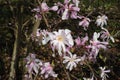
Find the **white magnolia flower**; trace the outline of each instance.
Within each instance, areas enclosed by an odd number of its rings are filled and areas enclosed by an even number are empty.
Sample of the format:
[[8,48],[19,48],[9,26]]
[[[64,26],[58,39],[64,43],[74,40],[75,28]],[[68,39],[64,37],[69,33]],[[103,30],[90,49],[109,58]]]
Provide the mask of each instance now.
[[62,58],[66,59],[62,62],[64,63],[68,63],[66,67],[66,69],[69,69],[71,71],[73,68],[74,66],[74,68],[77,67],[77,63],[82,60],[78,58],[77,58],[76,54],[71,55],[73,54],[70,52],[68,52],[70,56],[65,56]]
[[94,32],[93,36],[93,40],[90,40],[90,42],[92,45],[92,49],[97,49],[101,48],[106,49],[106,44],[107,46],[108,42],[102,42],[97,39],[100,37],[100,33],[98,33]]
[[37,74],[41,65],[42,65],[42,61],[38,59],[37,60],[35,54],[31,54],[26,57],[28,58],[25,58],[26,62],[27,62],[26,67],[28,71],[29,75],[30,73],[35,74],[33,73]]
[[111,71],[109,70],[105,70],[105,67],[100,67],[101,72],[100,76],[102,79],[103,80],[107,80],[107,77],[110,77],[105,73],[109,73]]
[[97,26],[100,26],[102,29],[104,25],[107,25],[107,21],[105,20],[108,20],[108,17],[105,15],[101,16],[98,16],[96,22]]
[[93,36],[93,40],[90,40],[90,44],[92,45],[88,46],[91,48],[90,53],[90,60],[93,56],[93,58],[97,58],[95,57],[97,56],[100,49],[106,49],[108,44],[108,42],[104,42],[106,41],[102,42],[97,39],[100,37],[100,33],[98,33],[94,32]]
[[115,42],[114,38],[110,35],[109,31],[105,28],[102,28],[104,31],[99,32],[101,33],[101,39],[102,37],[103,41],[107,41],[108,43],[109,39],[114,43]]
[[58,32],[54,31],[53,33],[49,33],[50,41],[51,39],[51,44],[53,48],[58,50],[59,55],[62,55],[62,52],[66,52],[66,46],[69,46],[67,47],[75,45],[74,44],[73,39],[70,33],[71,33],[71,31],[67,29],[63,30],[64,29],[60,29]]
[[87,30],[88,26],[89,26],[90,20],[89,18],[84,18],[83,20],[79,22],[79,26],[81,26],[85,29],[83,30]]
[[46,79],[47,78],[50,76],[55,77],[57,77],[58,74],[55,74],[54,70],[53,72],[53,68],[48,61],[47,63],[46,61],[46,64],[45,62],[41,68],[41,74],[44,74]]

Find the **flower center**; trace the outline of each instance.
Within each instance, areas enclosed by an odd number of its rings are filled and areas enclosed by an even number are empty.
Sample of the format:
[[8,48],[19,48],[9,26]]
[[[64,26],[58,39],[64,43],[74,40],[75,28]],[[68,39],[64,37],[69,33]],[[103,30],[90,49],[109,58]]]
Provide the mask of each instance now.
[[101,20],[104,21],[105,19],[105,17],[102,17]]
[[74,60],[76,59],[72,58],[68,61],[73,62],[74,62]]
[[59,41],[63,41],[64,39],[61,35],[57,36],[56,40],[57,39]]

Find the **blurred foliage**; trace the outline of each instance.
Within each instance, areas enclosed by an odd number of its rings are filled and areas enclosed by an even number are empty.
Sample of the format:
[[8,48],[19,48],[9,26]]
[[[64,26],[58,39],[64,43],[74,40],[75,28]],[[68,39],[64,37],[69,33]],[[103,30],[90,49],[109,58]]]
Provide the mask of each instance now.
[[[21,30],[20,37],[21,35],[20,43],[21,47],[18,47],[21,49],[25,47],[27,43],[26,42],[26,34],[30,34],[34,24],[34,13],[31,12],[31,10],[37,6],[38,6],[37,0],[0,0],[0,72],[0,76],[4,76],[2,78],[6,79],[5,77],[9,76],[8,75],[10,63],[10,59],[5,59],[10,57],[11,58],[14,40],[14,30],[16,29],[15,27],[15,23],[19,24],[19,29]],[[115,38],[116,42],[112,48],[107,52],[103,52],[103,53],[107,53],[106,55],[108,56],[106,60],[105,59],[104,54],[99,55],[99,65],[106,64],[112,68],[113,70],[113,76],[111,73],[111,76],[117,80],[118,77],[120,77],[120,49],[120,9],[119,4],[120,6],[120,0],[80,0],[80,5],[79,5],[81,10],[79,14],[81,14],[89,17],[90,18],[95,20],[98,15],[101,14],[106,14],[108,17],[109,18],[108,23],[108,29]],[[78,30],[84,31],[81,28],[77,27],[75,19],[73,22],[71,20],[67,21],[64,21],[56,26],[55,27],[55,23],[52,22],[56,22],[60,20],[57,19],[51,18],[55,16],[58,17],[58,16],[50,14],[48,15],[49,19],[48,22],[51,24],[52,28],[50,29],[55,30],[56,30],[60,28],[72,28],[70,29],[74,32],[71,34],[78,34]],[[29,48],[30,48],[29,50],[31,53],[33,49],[34,50],[39,53],[43,53],[41,57],[42,59],[42,56],[48,58],[46,59],[50,60],[48,53],[45,53],[44,49],[41,47],[34,47],[35,44],[30,43]],[[64,0],[46,0],[49,5],[51,5],[54,3],[52,2],[57,2],[59,1],[64,2]],[[46,28],[45,22],[44,21],[40,22],[42,23],[40,27],[42,28]],[[87,71],[83,66],[82,71],[86,72],[81,74],[87,74]],[[93,22],[95,21],[91,22],[91,26],[95,26]],[[91,27],[90,28],[93,32],[96,30]],[[97,65],[98,64],[95,64],[91,66],[93,67]],[[75,74],[76,76],[80,77],[82,77],[76,74]],[[92,14],[88,15],[88,13],[91,13],[92,11]],[[58,71],[62,68],[59,69],[55,71]],[[73,74],[78,72],[75,71]],[[23,54],[21,51],[21,55]],[[3,69],[4,67],[5,65],[5,69]],[[87,31],[90,32],[92,32],[91,31]],[[50,48],[46,49],[49,50],[49,49]],[[53,57],[52,59],[54,59]],[[60,67],[59,65],[58,67]],[[42,52],[39,52],[40,51]],[[82,72],[79,72],[80,73]]]

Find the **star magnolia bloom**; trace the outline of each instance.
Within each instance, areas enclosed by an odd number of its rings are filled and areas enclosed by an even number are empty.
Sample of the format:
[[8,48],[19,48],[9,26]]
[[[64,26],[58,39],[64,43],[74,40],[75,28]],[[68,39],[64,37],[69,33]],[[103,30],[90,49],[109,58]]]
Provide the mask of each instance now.
[[65,54],[66,50],[66,46],[73,46],[74,44],[73,39],[70,33],[71,33],[71,31],[67,29],[63,30],[64,29],[60,29],[58,32],[54,31],[53,33],[49,33],[50,39],[51,42],[50,42],[52,46],[53,49],[57,49],[60,56],[62,55],[62,50]]
[[109,73],[111,71],[109,70],[105,70],[105,67],[100,67],[101,72],[100,76],[102,79],[103,80],[107,80],[108,75],[105,73]]
[[[78,13],[80,9],[77,5],[76,7],[76,4],[69,3],[71,2],[69,0],[65,0],[64,3],[65,4],[61,4],[59,1],[58,6],[60,6],[60,10],[59,8],[58,13],[59,15],[61,12],[62,16],[62,20],[67,20],[69,17],[73,19],[77,19],[78,18],[77,11]],[[77,4],[78,4],[78,3],[77,2]]]
[[88,41],[88,36],[86,36],[83,38],[77,37],[79,38],[75,39],[75,42],[77,46],[84,46],[86,41]]
[[101,36],[101,39],[102,37],[103,41],[107,41],[108,42],[110,38],[114,44],[115,41],[113,37],[112,37],[107,29],[103,28],[101,29],[105,30],[100,32]]
[[100,37],[100,33],[98,33],[94,32],[93,39],[94,40],[90,40],[90,42],[92,45],[92,49],[97,49],[95,48],[100,49],[101,48],[106,49],[106,44],[107,46],[108,42],[102,42],[97,39]]
[[39,69],[42,64],[42,63],[38,58],[37,60],[35,54],[31,54],[25,59],[27,63],[26,66],[27,70],[28,68],[28,73],[30,73],[34,74],[35,71],[35,74],[37,74]]
[[58,6],[57,5],[51,6],[53,7],[48,7],[47,3],[46,2],[42,2],[41,5],[36,8],[35,8],[31,11],[36,12],[35,18],[38,19],[42,20],[40,19],[42,19],[42,15],[41,15],[43,12],[46,13],[51,10],[53,11],[57,11],[58,10]]
[[54,71],[53,72],[53,68],[48,61],[47,63],[46,61],[46,64],[45,62],[41,68],[41,74],[45,74],[45,78],[46,78],[50,77],[48,76],[57,77],[57,73],[56,75]]
[[107,21],[105,20],[108,20],[108,17],[105,15],[101,16],[98,16],[96,22],[97,26],[100,26],[102,29],[104,25],[107,25]]
[[87,31],[88,25],[89,27],[90,19],[88,18],[84,18],[80,23],[79,21],[79,26],[83,26],[85,31],[86,29]]
[[69,53],[70,56],[69,57],[67,56],[62,57],[66,60],[63,61],[63,63],[68,63],[66,67],[66,69],[69,69],[71,71],[73,68],[74,66],[74,68],[77,67],[77,63],[82,60],[78,58],[77,58],[76,54],[71,55],[73,54],[70,52]]
[[93,55],[93,58],[97,58],[95,57],[97,56],[100,49],[103,48],[101,49],[106,49],[106,47],[108,43],[109,42],[102,42],[98,40],[98,39],[100,35],[100,33],[98,33],[94,32],[93,39],[94,40],[90,40],[91,45],[89,46],[91,49],[90,54],[91,58]]

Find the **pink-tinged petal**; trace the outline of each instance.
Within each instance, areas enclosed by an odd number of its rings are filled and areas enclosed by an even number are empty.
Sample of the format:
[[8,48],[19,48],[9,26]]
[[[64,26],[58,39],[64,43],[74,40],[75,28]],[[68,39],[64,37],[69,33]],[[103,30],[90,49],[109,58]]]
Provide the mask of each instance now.
[[50,10],[57,11],[58,10],[58,6],[54,6],[50,8]]
[[64,0],[64,3],[67,4],[72,0]]
[[77,19],[78,18],[77,13],[78,12],[71,12],[70,18],[71,17],[73,19]]
[[77,12],[81,10],[80,9],[79,7],[72,7],[72,10],[77,11]]
[[85,42],[88,41],[88,36],[87,35],[83,38],[82,43],[84,46],[85,44]]
[[85,27],[84,28],[84,30],[88,30],[87,29],[89,25],[90,19],[88,18],[84,18],[83,20],[79,22],[79,26]]
[[81,43],[81,40],[79,36],[76,40],[75,38],[75,42],[78,47]]
[[104,45],[98,45],[98,48],[106,49],[107,47]]
[[49,11],[49,8],[46,2],[42,2],[41,5],[42,10],[45,11]]
[[31,73],[32,71],[33,66],[28,65],[27,69],[28,67],[28,72]]

